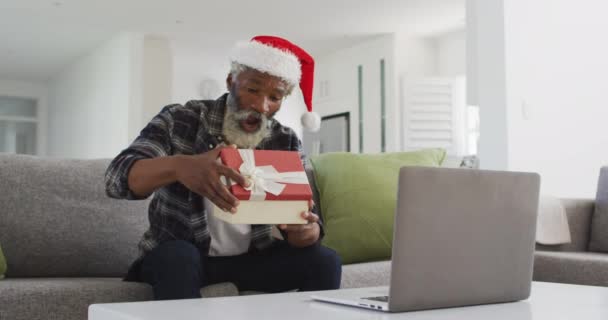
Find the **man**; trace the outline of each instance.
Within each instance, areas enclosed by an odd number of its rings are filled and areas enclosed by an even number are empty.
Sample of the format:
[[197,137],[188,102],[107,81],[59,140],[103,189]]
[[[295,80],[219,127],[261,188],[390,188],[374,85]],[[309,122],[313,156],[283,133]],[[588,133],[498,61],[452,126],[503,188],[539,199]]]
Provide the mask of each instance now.
[[[220,150],[228,147],[279,150],[302,151],[301,144],[294,131],[280,124],[274,117],[284,99],[299,83],[308,110],[312,111],[311,101],[314,61],[305,51],[284,39],[267,36],[260,36],[236,46],[231,57],[231,70],[227,78],[228,93],[214,101],[191,101],[183,106],[177,104],[166,106],[141,132],[134,142],[111,162],[105,176],[106,190],[110,198],[143,199],[154,193],[149,209],[150,226],[139,243],[141,255],[130,268],[125,280],[146,282],[153,286],[155,299],[176,299],[200,297],[200,287],[216,283],[232,282],[241,290],[277,292],[295,289],[304,290],[338,289],[341,277],[341,263],[335,252],[319,244],[323,231],[319,218],[312,210],[302,213],[308,225],[278,225],[283,241],[272,236],[272,225],[232,225],[207,214],[213,203],[224,210],[237,213],[239,202],[220,181],[220,176],[225,176],[244,186],[249,184],[238,172],[223,165],[217,161]],[[319,118],[308,111],[303,120],[304,127],[318,127]]]

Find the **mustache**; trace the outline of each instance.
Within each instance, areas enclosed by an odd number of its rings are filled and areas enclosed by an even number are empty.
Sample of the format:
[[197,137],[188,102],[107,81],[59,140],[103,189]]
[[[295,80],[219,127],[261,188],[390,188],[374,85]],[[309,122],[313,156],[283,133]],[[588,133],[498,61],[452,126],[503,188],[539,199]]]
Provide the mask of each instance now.
[[267,116],[254,110],[249,109],[251,110],[240,110],[232,113],[231,117],[236,120],[238,121],[245,120],[251,117],[253,117],[258,120],[268,120]]

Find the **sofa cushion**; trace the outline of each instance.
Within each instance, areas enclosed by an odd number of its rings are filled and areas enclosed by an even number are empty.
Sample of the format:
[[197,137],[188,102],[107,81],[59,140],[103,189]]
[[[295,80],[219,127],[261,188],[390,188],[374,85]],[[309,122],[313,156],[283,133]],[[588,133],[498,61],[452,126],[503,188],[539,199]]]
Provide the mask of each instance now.
[[608,252],[608,167],[603,167],[600,171],[597,190],[595,210],[593,216],[591,227],[591,238],[589,244],[589,251]]
[[8,264],[7,277],[39,277],[104,276],[117,277],[124,276],[130,264],[138,255],[137,244],[148,225],[147,218],[148,201],[132,201],[109,199],[105,193],[104,174],[110,160],[77,160],[42,158],[20,155],[1,154],[0,161],[0,238]]
[[571,243],[556,245],[543,245],[537,244],[537,250],[554,251],[587,251],[589,242],[591,222],[594,209],[594,200],[590,199],[561,199],[561,203],[566,212],[571,238]]
[[[47,319],[51,315],[50,319],[75,320],[87,319],[88,305],[95,303],[102,303],[140,301],[152,300],[152,288],[146,284],[122,281],[118,278],[50,278],[28,279],[10,279],[0,281],[0,319],[24,320],[37,319]],[[206,287],[201,290],[202,297],[231,296],[239,295],[233,284],[223,283]]]
[[7,266],[5,257],[3,253],[1,245],[0,246],[0,280],[4,278],[6,272]]
[[388,286],[390,282],[391,262],[389,261],[380,261],[376,262],[372,262],[352,264],[343,266],[342,272],[341,289],[352,288],[372,287],[379,286]]
[[344,264],[359,262],[385,260],[390,258],[392,242],[394,213],[396,202],[397,185],[399,169],[404,166],[440,166],[445,156],[445,151],[441,149],[430,149],[412,152],[373,154],[328,153],[310,159],[314,169],[315,181],[320,197],[320,204],[325,230],[324,245],[335,250],[341,257]]
[[541,281],[600,286],[608,286],[608,255],[602,253],[580,252],[558,252],[536,251],[534,262],[534,281]]

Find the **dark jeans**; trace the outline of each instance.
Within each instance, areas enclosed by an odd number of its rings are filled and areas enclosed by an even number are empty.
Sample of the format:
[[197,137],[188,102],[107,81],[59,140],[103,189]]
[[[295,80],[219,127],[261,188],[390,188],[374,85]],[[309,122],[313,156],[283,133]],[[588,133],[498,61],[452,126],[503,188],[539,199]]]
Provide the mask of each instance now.
[[228,257],[203,257],[196,247],[189,242],[178,240],[163,243],[147,254],[142,262],[139,276],[140,280],[153,286],[155,300],[196,298],[200,297],[200,287],[223,282],[233,282],[239,290],[252,290],[266,292],[280,292],[295,289],[303,291],[339,289],[341,277],[341,262],[335,251],[319,245],[302,248],[293,248],[283,241],[278,242],[272,247],[263,251]]

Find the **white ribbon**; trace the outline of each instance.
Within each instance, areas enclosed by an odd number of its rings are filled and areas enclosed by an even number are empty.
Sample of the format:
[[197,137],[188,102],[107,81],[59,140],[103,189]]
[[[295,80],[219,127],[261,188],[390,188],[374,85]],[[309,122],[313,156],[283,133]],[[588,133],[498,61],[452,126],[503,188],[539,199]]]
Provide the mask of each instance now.
[[249,180],[251,186],[244,188],[252,193],[249,200],[260,201],[265,200],[267,192],[277,196],[281,194],[286,186],[285,184],[309,184],[305,171],[291,172],[278,172],[272,165],[266,166],[256,166],[254,154],[253,150],[249,149],[238,149],[243,162],[239,169],[240,173]]

